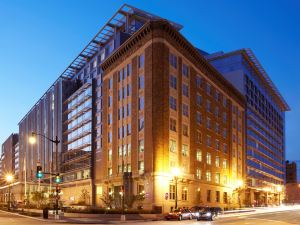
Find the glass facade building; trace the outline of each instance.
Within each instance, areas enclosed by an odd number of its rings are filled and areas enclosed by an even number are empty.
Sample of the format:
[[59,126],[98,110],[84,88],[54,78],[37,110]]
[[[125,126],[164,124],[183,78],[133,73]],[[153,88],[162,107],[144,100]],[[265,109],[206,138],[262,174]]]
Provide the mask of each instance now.
[[250,49],[244,49],[233,52],[227,53],[220,52],[210,55],[203,53],[212,65],[221,73],[245,96],[247,104],[246,117],[247,124],[246,129],[246,156],[247,180],[245,181],[248,188],[246,192],[246,200],[249,205],[266,205],[276,201],[279,189],[278,187],[284,185],[285,181],[285,111],[289,111],[289,107],[256,58]]

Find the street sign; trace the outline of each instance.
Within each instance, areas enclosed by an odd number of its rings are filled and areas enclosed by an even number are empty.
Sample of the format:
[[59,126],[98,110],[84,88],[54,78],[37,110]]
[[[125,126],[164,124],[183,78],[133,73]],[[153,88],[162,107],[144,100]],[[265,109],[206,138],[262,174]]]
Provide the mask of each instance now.
[[168,200],[168,193],[165,193],[165,200]]

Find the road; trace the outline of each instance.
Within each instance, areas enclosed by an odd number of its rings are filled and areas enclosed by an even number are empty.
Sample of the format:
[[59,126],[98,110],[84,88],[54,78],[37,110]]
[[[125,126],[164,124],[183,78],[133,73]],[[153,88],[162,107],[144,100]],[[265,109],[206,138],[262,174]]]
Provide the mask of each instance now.
[[[125,223],[129,225],[132,224],[139,225],[137,224],[152,225],[200,225],[287,225],[300,224],[300,211],[298,208],[297,210],[293,210],[278,212],[272,212],[257,214],[252,214],[236,215],[224,217],[220,217],[215,221],[198,221],[194,220],[178,221],[151,221],[147,222],[137,221],[126,221]],[[45,221],[41,219],[31,218],[16,215],[0,211],[0,225],[28,225],[45,224],[52,225],[57,224],[64,224],[62,223],[56,223],[53,221]],[[122,222],[114,221],[103,221],[102,224],[119,224]],[[77,224],[69,222],[65,224]]]

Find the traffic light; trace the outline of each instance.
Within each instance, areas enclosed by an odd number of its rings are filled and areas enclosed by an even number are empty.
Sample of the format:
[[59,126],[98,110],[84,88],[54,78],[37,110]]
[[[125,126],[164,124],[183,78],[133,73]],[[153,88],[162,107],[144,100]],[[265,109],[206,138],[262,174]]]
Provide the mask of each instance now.
[[43,176],[42,168],[39,164],[37,167],[36,177],[40,179],[43,178],[44,174]]
[[61,182],[61,178],[59,174],[56,174],[55,181],[56,183],[60,183]]

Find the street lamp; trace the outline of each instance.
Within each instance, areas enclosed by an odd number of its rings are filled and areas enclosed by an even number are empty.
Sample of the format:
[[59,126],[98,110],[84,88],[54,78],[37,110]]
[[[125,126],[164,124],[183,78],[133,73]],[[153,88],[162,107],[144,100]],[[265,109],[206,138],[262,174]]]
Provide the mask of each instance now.
[[282,191],[282,187],[280,184],[278,187],[277,185],[277,190],[279,197],[279,207],[281,204],[280,196]]
[[172,171],[173,177],[174,175],[175,190],[175,209],[177,209],[178,195],[177,191],[178,187],[178,178],[180,175],[180,169],[178,168],[173,168]]
[[[33,132],[32,132],[30,137],[29,138],[29,143],[31,144],[35,144],[36,142],[36,136],[38,135],[46,139],[54,144],[55,144],[55,158],[56,172],[56,176],[59,176],[58,165],[58,145],[60,142],[60,140],[58,140],[58,136],[55,137],[55,139],[52,139],[42,134],[37,133]],[[58,215],[58,201],[59,193],[58,182],[56,182],[56,201],[55,205],[56,211],[56,215]]]
[[8,184],[8,210],[10,210],[11,202],[11,195],[10,186],[14,179],[13,175],[11,174],[7,174],[6,176],[6,180]]

